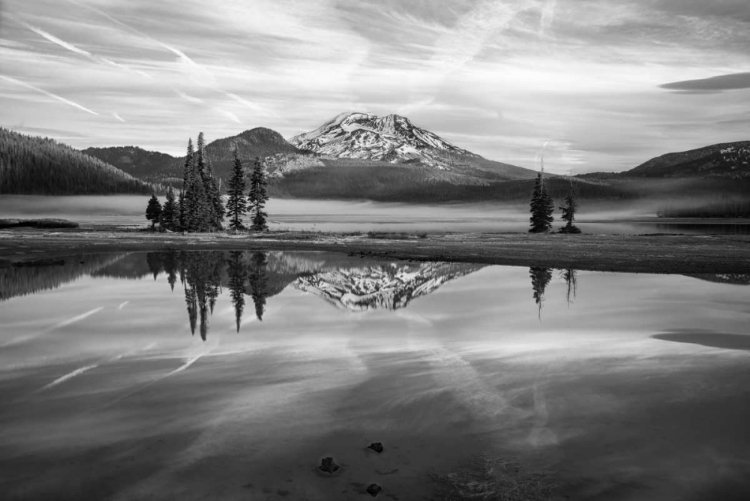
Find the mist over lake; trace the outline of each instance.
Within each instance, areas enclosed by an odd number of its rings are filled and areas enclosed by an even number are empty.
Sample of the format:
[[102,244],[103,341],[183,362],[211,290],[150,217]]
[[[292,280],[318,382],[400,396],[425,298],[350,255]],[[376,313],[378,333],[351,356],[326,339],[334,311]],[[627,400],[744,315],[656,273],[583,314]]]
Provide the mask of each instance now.
[[[331,232],[366,232],[370,231],[407,232],[526,232],[528,228],[528,206],[524,204],[476,203],[458,203],[430,205],[363,201],[331,201],[272,198],[268,203],[269,225],[272,230],[294,230]],[[100,224],[145,227],[147,222],[144,215],[148,197],[133,195],[83,196],[42,196],[4,195],[0,200],[0,214],[7,218],[65,218],[85,225]],[[653,204],[616,204],[612,205],[592,204],[588,211],[582,209],[578,223],[589,233],[629,234],[652,233],[707,233],[730,234],[750,232],[750,224],[742,220],[672,221],[653,218]]]

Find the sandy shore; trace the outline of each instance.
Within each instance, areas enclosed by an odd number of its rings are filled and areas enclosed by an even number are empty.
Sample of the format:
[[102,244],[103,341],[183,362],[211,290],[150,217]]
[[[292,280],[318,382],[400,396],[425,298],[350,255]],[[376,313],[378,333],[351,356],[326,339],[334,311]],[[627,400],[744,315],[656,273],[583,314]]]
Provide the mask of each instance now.
[[397,259],[432,260],[606,271],[657,273],[750,273],[750,235],[558,235],[532,235],[524,233],[434,233],[425,235],[388,233],[381,235],[303,232],[275,232],[259,235],[199,234],[166,234],[123,230],[109,227],[73,230],[49,230],[17,229],[0,231],[0,266],[75,253],[142,251],[170,249],[199,250],[219,249],[228,250],[309,250],[332,251]]

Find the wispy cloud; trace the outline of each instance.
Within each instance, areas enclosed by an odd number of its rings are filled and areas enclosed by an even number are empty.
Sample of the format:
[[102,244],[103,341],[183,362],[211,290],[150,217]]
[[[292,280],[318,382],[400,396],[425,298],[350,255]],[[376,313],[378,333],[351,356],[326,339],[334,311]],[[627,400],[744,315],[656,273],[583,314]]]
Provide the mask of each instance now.
[[25,87],[45,95],[49,97],[81,110],[94,115],[98,115],[98,113],[70,100],[35,86],[11,77],[0,75],[0,78],[8,82]]
[[231,112],[217,107],[218,108],[214,108],[217,112],[228,118],[234,122],[239,124],[242,121],[235,114]]
[[204,100],[187,94],[183,92],[178,90],[176,93],[179,97],[191,103],[196,104],[200,104],[204,103]]

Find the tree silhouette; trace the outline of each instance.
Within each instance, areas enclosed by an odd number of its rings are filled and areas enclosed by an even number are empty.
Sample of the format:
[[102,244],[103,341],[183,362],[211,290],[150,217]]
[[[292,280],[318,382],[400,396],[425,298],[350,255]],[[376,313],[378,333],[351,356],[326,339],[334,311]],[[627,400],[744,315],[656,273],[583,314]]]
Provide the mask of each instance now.
[[544,167],[542,162],[542,167],[536,178],[531,200],[530,205],[530,209],[531,215],[530,220],[531,226],[528,232],[537,233],[541,233],[548,232],[551,228],[553,219],[554,203],[546,187],[544,180]]
[[262,252],[254,252],[251,257],[249,271],[249,283],[251,290],[251,294],[255,307],[256,317],[261,321],[265,310],[266,298],[268,294],[267,289],[268,284],[267,261],[266,253]]
[[538,306],[539,318],[541,318],[541,311],[544,298],[545,289],[551,280],[552,276],[552,272],[550,268],[531,267],[529,271],[531,278],[533,293],[533,298]]
[[155,194],[152,194],[152,196],[148,203],[146,211],[146,219],[151,221],[151,230],[153,231],[155,228],[155,223],[159,221],[162,212],[162,208],[161,204]]
[[267,186],[267,182],[264,169],[259,157],[256,157],[252,174],[250,180],[250,193],[248,197],[248,203],[252,217],[252,223],[251,230],[258,232],[267,231],[268,227],[266,221],[268,214],[263,210],[268,199]]
[[248,275],[245,263],[243,259],[243,253],[240,251],[232,251],[227,262],[227,269],[229,277],[229,286],[231,299],[235,310],[236,328],[239,333],[245,302],[245,283],[248,278]]
[[564,200],[563,205],[559,207],[562,212],[562,220],[567,223],[560,229],[560,233],[576,234],[582,232],[578,227],[574,225],[574,221],[578,206],[574,191],[572,180],[571,180],[570,190]]
[[179,227],[179,207],[175,199],[173,188],[170,186],[167,191],[166,197],[166,201],[162,209],[160,217],[160,229],[174,231]]
[[244,169],[238,155],[238,151],[235,147],[234,154],[234,165],[231,178],[229,182],[228,197],[226,207],[230,226],[235,232],[244,228],[242,221],[243,216],[247,213],[247,201],[244,194],[245,186],[246,188]]

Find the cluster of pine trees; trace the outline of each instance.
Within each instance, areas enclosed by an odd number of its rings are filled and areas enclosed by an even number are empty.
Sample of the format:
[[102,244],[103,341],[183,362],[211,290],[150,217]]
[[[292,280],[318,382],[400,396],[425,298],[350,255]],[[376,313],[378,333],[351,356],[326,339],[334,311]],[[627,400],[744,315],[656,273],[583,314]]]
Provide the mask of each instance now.
[[244,168],[236,147],[234,153],[234,165],[227,191],[228,198],[225,206],[222,199],[220,178],[214,175],[212,165],[206,154],[204,137],[202,131],[198,136],[196,148],[193,147],[192,139],[189,138],[183,176],[183,188],[176,199],[173,188],[167,190],[166,201],[163,206],[154,194],[149,201],[146,211],[146,217],[152,224],[152,231],[158,221],[161,230],[193,232],[210,232],[222,230],[225,216],[229,219],[229,227],[236,232],[245,228],[243,218],[249,213],[252,218],[251,231],[268,231],[267,214],[264,209],[268,198],[266,177],[262,162],[256,157],[250,180],[250,192],[246,199],[245,193],[246,185]]
[[[530,204],[530,212],[531,212],[529,233],[548,233],[552,228],[554,205],[552,197],[547,189],[544,177],[544,169],[542,163],[542,167],[536,178]],[[572,183],[571,181],[570,189],[564,200],[563,205],[558,208],[562,210],[562,218],[566,224],[558,231],[561,233],[580,233],[581,231],[578,227],[574,225],[575,215],[578,205],[575,196]]]
[[141,194],[161,190],[160,186],[143,182],[102,161],[49,138],[33,137],[0,128],[0,193],[14,194],[69,195],[130,193]]

